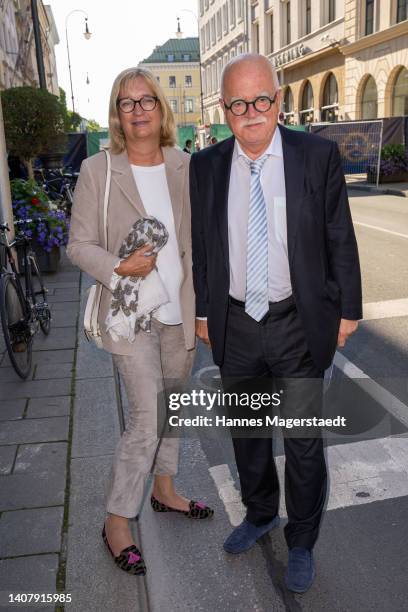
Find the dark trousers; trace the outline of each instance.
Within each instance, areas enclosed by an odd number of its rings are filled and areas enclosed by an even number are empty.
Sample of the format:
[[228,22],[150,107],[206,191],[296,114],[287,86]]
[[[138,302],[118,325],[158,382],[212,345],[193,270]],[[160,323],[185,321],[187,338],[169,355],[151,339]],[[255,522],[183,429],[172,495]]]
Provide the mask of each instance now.
[[[275,379],[322,379],[324,373],[316,367],[311,359],[293,297],[270,305],[270,311],[263,323],[258,323],[246,314],[243,305],[234,301],[230,302],[227,324],[224,362],[221,368],[221,375],[225,391],[232,378],[242,377],[271,377]],[[288,520],[285,530],[285,537],[289,548],[296,546],[312,549],[317,539],[326,494],[327,478],[322,438],[314,432],[313,437],[284,437],[285,463],[285,498]],[[258,438],[254,437],[243,438],[235,437],[233,441],[235,456],[241,484],[242,500],[247,509],[247,520],[258,526],[267,523],[277,514],[279,507],[279,484],[273,454],[271,437]],[[310,416],[307,395],[304,400],[291,407],[291,414],[300,417]]]

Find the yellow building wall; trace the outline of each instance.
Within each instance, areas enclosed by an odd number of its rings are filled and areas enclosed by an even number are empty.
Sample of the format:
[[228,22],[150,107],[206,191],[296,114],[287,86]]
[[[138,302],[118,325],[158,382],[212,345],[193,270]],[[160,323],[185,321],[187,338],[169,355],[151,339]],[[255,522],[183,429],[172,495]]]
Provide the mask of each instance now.
[[[177,63],[155,64],[146,63],[142,65],[152,71],[154,75],[158,78],[167,98],[171,104],[177,102],[177,112],[174,112],[175,119],[177,126],[182,126],[201,123],[200,78],[199,66],[198,63]],[[169,87],[169,76],[176,76],[176,87]],[[187,88],[185,78],[187,76],[192,76],[192,86]],[[193,101],[193,112],[188,112],[188,105],[191,98]]]

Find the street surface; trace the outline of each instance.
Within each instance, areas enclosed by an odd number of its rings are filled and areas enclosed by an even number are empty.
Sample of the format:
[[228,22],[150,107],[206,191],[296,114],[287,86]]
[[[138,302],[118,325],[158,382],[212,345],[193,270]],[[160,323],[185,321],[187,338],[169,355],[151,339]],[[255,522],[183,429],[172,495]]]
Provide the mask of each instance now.
[[[47,278],[54,315],[54,328],[48,338],[36,337],[33,376],[23,384],[11,369],[0,337],[0,611],[17,609],[6,605],[8,592],[70,593],[73,601],[64,608],[73,612],[117,612],[253,612],[372,612],[406,612],[408,608],[408,531],[406,527],[408,512],[408,331],[408,202],[407,198],[349,191],[362,265],[365,321],[343,351],[337,353],[332,378],[325,397],[328,410],[334,413],[341,403],[351,419],[357,415],[369,425],[353,436],[331,435],[327,442],[327,456],[330,473],[330,490],[319,539],[315,549],[317,577],[313,587],[305,595],[293,595],[284,588],[283,577],[287,561],[287,551],[282,529],[286,519],[283,495],[281,501],[282,525],[244,555],[232,556],[223,552],[222,543],[244,514],[230,439],[210,436],[201,431],[196,436],[182,439],[178,488],[190,498],[206,500],[217,512],[211,521],[190,521],[181,516],[152,513],[148,501],[134,530],[136,541],[142,548],[149,569],[145,579],[129,576],[115,567],[102,542],[105,485],[119,433],[118,396],[110,356],[83,339],[82,320],[87,290],[92,281],[64,261],[59,274]],[[207,347],[199,345],[193,372],[198,382],[212,389],[220,382]],[[285,465],[280,436],[274,443],[280,479]],[[339,381],[344,385],[346,396],[336,397]],[[41,610],[54,609],[43,604]]]

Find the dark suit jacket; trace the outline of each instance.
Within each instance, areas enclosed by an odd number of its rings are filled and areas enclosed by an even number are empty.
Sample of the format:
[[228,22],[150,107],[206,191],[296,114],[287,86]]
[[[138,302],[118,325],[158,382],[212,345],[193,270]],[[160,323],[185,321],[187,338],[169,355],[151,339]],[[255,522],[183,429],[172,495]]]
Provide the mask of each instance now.
[[[324,369],[330,365],[335,352],[340,318],[355,320],[362,318],[361,278],[357,246],[348,201],[344,176],[337,144],[318,136],[288,129],[278,124],[282,138],[286,192],[287,224],[289,262],[293,294],[313,360],[319,368]],[[193,269],[197,316],[208,317],[209,334],[215,363],[222,366],[224,351],[226,323],[229,300],[228,192],[234,141],[232,137],[192,155],[190,170],[190,192],[192,211]]]

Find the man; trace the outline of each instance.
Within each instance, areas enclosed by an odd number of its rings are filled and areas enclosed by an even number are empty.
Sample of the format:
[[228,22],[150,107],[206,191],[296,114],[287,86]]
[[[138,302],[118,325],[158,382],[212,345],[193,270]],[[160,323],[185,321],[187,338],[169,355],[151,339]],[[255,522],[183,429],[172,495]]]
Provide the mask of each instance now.
[[187,139],[185,142],[185,148],[184,146],[183,151],[189,154],[191,154],[192,142],[192,140],[191,139]]
[[[193,156],[190,167],[193,244],[193,267],[196,296],[196,334],[205,342],[211,344],[215,363],[220,366],[223,382],[231,377],[273,377],[293,379],[322,379],[333,358],[336,346],[343,346],[362,316],[359,260],[338,148],[332,141],[277,125],[282,94],[275,71],[265,57],[249,54],[236,57],[223,70],[220,102],[233,136]],[[289,560],[285,580],[290,591],[304,592],[311,586],[315,573],[312,550],[317,538],[326,495],[326,470],[321,436],[285,438],[285,498],[288,517],[285,536],[289,550]],[[244,552],[254,545],[257,539],[278,525],[279,487],[270,438],[233,439],[246,517],[224,543],[225,551],[232,553]],[[308,400],[305,396],[305,413],[297,406],[298,416],[307,415]]]

